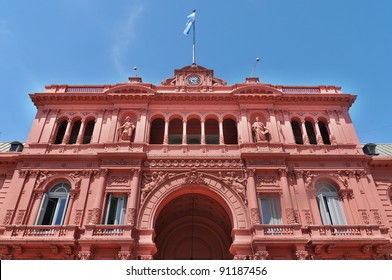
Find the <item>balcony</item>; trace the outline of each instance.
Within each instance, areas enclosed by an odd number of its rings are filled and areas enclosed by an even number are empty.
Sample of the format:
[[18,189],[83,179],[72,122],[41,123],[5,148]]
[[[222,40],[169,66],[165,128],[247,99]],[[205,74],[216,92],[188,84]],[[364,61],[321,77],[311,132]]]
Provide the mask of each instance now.
[[383,239],[380,229],[378,225],[312,225],[308,226],[309,234],[312,239],[322,239],[326,238],[333,239],[337,239],[341,240],[342,239],[373,239],[378,238]]
[[255,230],[255,233],[256,237],[269,237],[267,238],[278,236],[276,237],[295,236],[302,236],[301,229],[301,225],[299,224],[295,224],[293,225],[256,225],[254,226]]
[[133,232],[134,226],[130,225],[85,225],[85,233],[81,236],[80,241],[92,241],[92,240],[100,242],[126,241],[133,241]]
[[7,225],[0,239],[12,241],[34,241],[34,242],[42,240],[46,241],[75,241],[77,237],[78,230],[78,226],[47,226],[13,225]]

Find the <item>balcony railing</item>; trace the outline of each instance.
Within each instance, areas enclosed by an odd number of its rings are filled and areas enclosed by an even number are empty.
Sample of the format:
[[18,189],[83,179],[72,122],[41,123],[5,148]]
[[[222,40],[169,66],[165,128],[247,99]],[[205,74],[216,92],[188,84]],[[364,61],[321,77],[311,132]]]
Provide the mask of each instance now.
[[340,237],[338,238],[347,237],[351,237],[382,236],[378,225],[323,225],[321,226],[315,225],[308,226],[311,237]]
[[84,237],[89,238],[113,237],[117,237],[132,238],[132,234],[133,226],[129,225],[85,225],[86,230],[84,236]]
[[295,225],[255,225],[255,230],[256,236],[269,236],[267,237],[274,236],[302,236],[301,229],[301,225],[297,224],[293,224]]
[[27,239],[31,238],[31,239],[43,237],[46,238],[57,238],[55,239],[61,238],[65,239],[69,238],[73,239],[76,238],[76,235],[78,227],[74,226],[31,226],[21,225],[23,226],[17,225],[7,225],[3,234],[4,237],[8,237],[14,239],[22,238]]

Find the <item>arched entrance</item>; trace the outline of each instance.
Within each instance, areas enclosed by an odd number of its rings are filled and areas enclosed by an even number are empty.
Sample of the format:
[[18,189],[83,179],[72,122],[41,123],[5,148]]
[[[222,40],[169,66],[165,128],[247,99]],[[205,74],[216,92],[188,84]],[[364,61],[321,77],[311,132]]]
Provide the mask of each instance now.
[[166,204],[160,212],[155,223],[155,232],[156,234],[155,243],[157,247],[157,252],[154,256],[155,259],[213,259],[224,260],[233,258],[229,251],[230,247],[232,243],[231,234],[232,227],[230,219],[224,208],[215,200],[207,195],[195,193],[189,193],[178,196]]

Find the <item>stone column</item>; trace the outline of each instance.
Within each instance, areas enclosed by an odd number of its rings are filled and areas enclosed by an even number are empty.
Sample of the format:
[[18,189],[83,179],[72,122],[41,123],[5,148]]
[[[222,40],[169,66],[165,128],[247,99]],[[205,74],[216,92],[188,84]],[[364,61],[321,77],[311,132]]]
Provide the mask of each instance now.
[[306,225],[313,224],[313,220],[312,217],[308,200],[307,194],[304,183],[303,176],[303,170],[294,170],[294,173],[296,177],[298,190],[299,194],[299,200],[301,213],[300,214],[302,217],[303,224]]
[[[358,188],[358,184],[356,178],[355,171],[351,171],[346,173],[348,177],[349,183],[350,186],[352,191],[351,195],[348,196],[348,201],[351,212],[350,215],[351,215],[354,222],[354,224],[364,224],[364,221],[361,216],[359,212],[358,208],[361,209],[365,210],[365,209],[361,195]],[[352,198],[355,197],[355,199]]]
[[352,198],[350,193],[346,192],[344,192],[340,194],[340,200],[341,198],[343,208],[347,222],[347,224],[356,224],[356,223],[353,219],[352,212],[350,208],[349,201]]
[[146,108],[143,108],[139,110],[140,117],[135,125],[134,135],[135,133],[134,139],[134,143],[142,143],[145,141],[146,135],[145,136],[147,129],[146,130],[147,118],[147,112]]
[[95,190],[94,189],[93,200],[92,215],[89,224],[99,224],[101,223],[101,219],[100,215],[102,211],[103,204],[105,194],[105,190],[106,178],[108,170],[104,169],[106,170],[101,170],[96,173],[95,175],[97,179],[97,182]]
[[71,119],[68,119],[68,123],[67,126],[63,139],[62,144],[67,144],[69,140],[70,136],[72,123]]
[[310,144],[308,135],[307,134],[305,123],[305,121],[303,120],[301,120],[301,128],[303,139],[304,144],[306,145]]
[[283,111],[284,124],[285,129],[284,130],[285,136],[287,140],[287,143],[294,144],[295,142],[294,135],[292,129],[290,120],[289,116],[288,111]]
[[138,209],[139,203],[138,205],[140,194],[140,187],[141,171],[138,169],[134,169],[131,184],[131,190],[129,198],[129,203],[127,217],[127,224],[132,225],[136,225],[136,220]]
[[79,130],[79,132],[76,143],[78,144],[82,144],[83,140],[86,127],[86,121],[85,119],[81,121],[81,126]]
[[66,215],[64,219],[63,225],[69,225],[70,216],[71,216],[75,199],[77,195],[77,193],[71,191],[67,208],[66,209]]
[[[271,128],[270,126],[271,142],[280,142],[280,134],[279,136],[277,121],[275,115],[275,111],[271,109],[268,110],[270,120]],[[267,124],[266,125],[267,127]]]
[[257,193],[256,189],[255,180],[255,170],[248,170],[247,173],[248,174],[247,181],[247,190],[246,195],[247,193],[248,207],[252,224],[258,224],[262,223],[258,203]]
[[103,123],[104,113],[105,115],[105,110],[102,110],[98,112],[97,120],[96,118],[95,121],[94,130],[93,132],[91,142],[93,144],[98,143],[100,139],[98,138],[100,137]]
[[183,128],[182,143],[183,145],[187,144],[187,121],[185,118],[183,121]]
[[[118,116],[120,109],[115,109],[108,112],[111,113],[110,120],[110,124],[109,131],[107,137],[107,141],[112,142],[113,142],[117,141],[118,137],[117,126],[118,128]],[[108,126],[108,121],[107,124]]]
[[369,207],[364,199],[365,192],[362,185],[362,178],[366,178],[366,171],[364,170],[357,170],[356,173],[356,178],[357,180],[354,185],[352,184],[350,179],[350,185],[353,190],[353,192],[355,199],[356,204],[357,202],[359,216],[360,216],[362,220],[360,223],[367,224],[371,223],[370,222],[369,211]]
[[240,114],[240,118],[238,134],[240,136],[242,143],[251,143],[253,142],[251,133],[251,129],[250,129],[247,117],[247,113],[246,109],[241,109]]
[[297,223],[294,210],[290,192],[288,185],[287,178],[287,173],[286,169],[278,169],[278,171],[280,178],[280,184],[282,188],[283,196],[284,201],[285,205],[286,220],[287,224],[293,224]]
[[168,144],[169,138],[168,131],[169,133],[169,119],[165,119],[164,135],[164,140],[163,144]]
[[223,126],[223,119],[220,118],[219,121],[219,143],[220,145],[224,145],[224,141]]
[[336,121],[334,111],[327,111],[329,120],[329,124],[328,125],[330,133],[330,140],[332,145],[336,145],[339,141],[339,143],[343,143],[342,140],[342,138],[339,131],[338,125]]
[[320,145],[324,144],[323,139],[321,135],[321,132],[318,124],[318,120],[317,122],[316,120],[314,124],[316,137],[317,141],[317,144]]
[[201,122],[201,143],[202,145],[206,144],[205,126],[205,119],[202,119]]
[[34,225],[38,216],[44,193],[42,192],[38,192],[40,193],[35,193],[33,196],[33,205],[29,219],[28,224],[30,225]]

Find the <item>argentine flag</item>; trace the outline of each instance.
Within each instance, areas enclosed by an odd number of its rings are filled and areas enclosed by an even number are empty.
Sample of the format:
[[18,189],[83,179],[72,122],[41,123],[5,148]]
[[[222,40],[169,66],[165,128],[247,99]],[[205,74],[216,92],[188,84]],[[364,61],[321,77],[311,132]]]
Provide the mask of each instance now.
[[188,35],[191,28],[195,21],[196,10],[192,10],[194,11],[187,17],[187,21],[186,26],[183,32],[185,34],[183,35]]

